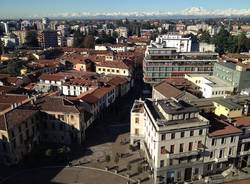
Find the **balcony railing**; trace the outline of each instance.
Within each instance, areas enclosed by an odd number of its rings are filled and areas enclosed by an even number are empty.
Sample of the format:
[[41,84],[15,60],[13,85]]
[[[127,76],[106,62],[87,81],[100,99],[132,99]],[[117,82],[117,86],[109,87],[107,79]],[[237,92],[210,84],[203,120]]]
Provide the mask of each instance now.
[[179,158],[191,156],[199,155],[200,151],[201,150],[194,150],[192,151],[186,152],[182,152],[174,154],[171,154],[170,152],[169,157],[172,159]]

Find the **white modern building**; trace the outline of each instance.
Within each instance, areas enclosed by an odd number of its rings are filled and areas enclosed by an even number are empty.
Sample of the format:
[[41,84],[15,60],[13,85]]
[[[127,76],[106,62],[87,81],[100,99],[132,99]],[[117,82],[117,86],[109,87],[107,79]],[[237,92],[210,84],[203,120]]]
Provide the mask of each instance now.
[[202,93],[203,97],[207,98],[216,97],[222,97],[230,95],[234,90],[234,87],[230,85],[222,80],[215,76],[202,74],[185,74],[185,78],[199,87],[199,89]]
[[177,52],[191,52],[191,50],[192,42],[191,37],[183,37],[182,35],[172,34],[168,34],[164,35],[161,35],[157,37],[155,43],[162,45],[165,47],[176,48],[177,50]]

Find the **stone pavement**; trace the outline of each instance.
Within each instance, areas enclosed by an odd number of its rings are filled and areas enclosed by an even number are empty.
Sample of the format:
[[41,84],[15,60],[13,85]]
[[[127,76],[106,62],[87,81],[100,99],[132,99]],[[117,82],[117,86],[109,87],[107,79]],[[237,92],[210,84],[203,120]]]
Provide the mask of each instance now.
[[[249,179],[250,179],[250,173],[250,168],[246,168],[242,169],[242,171],[239,171],[238,174],[232,175],[230,175],[226,177],[224,177],[220,174],[213,175],[208,178],[210,178],[208,183],[211,184],[215,184],[228,183],[233,184],[234,182],[238,182],[240,180],[244,180]],[[206,183],[204,179],[202,179],[198,181],[194,181],[193,184],[201,184]],[[250,184],[250,180],[249,180],[249,182]]]
[[[140,180],[144,181],[140,183],[151,184],[152,184],[152,180],[147,172],[145,171],[141,173],[138,173],[138,169],[139,165],[143,162],[142,155],[141,151],[140,150],[132,152],[129,148],[129,133],[124,133],[126,134],[119,135],[115,141],[114,143],[105,143],[101,145],[96,145],[89,148],[92,152],[92,154],[85,156],[82,158],[73,161],[72,163],[73,165],[88,166],[103,169],[109,168],[109,171],[116,172],[121,175],[126,176],[130,175],[132,179],[136,180]],[[118,163],[115,163],[114,159],[116,154],[122,155],[121,154],[127,155],[122,158],[120,156]],[[107,154],[111,156],[111,160],[110,162],[106,162],[105,158]],[[121,141],[125,142],[126,139],[127,144],[121,144]],[[132,169],[128,170],[129,166],[127,165],[130,165]],[[127,163],[132,163],[130,164]]]

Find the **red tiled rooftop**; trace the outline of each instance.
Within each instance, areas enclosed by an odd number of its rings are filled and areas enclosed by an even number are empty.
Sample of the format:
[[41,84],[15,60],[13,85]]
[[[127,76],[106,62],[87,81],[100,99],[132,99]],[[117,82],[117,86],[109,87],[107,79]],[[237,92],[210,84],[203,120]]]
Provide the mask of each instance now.
[[127,69],[129,69],[129,68],[124,62],[118,61],[107,61],[109,62],[104,61],[102,62],[100,62],[96,64],[97,66],[111,68]]
[[57,81],[59,81],[65,79],[65,76],[61,74],[42,74],[39,78],[42,80]]
[[234,120],[234,124],[235,122],[237,126],[250,126],[250,116],[244,116],[246,117],[242,117],[236,118]]
[[1,95],[0,98],[0,103],[7,104],[21,103],[27,100],[28,98],[28,96],[24,95]]
[[222,120],[220,120],[215,118],[210,121],[211,128],[210,126],[209,131],[209,136],[212,137],[228,135],[233,134],[237,134],[241,133],[241,130],[238,128]]

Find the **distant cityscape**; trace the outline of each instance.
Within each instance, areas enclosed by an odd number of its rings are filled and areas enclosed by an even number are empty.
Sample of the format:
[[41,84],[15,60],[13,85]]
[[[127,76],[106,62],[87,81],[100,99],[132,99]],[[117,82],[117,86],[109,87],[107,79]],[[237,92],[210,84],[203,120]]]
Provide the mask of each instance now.
[[250,183],[250,54],[250,19],[246,10],[241,14],[235,12],[226,17],[224,12],[207,12],[200,8],[193,11],[206,13],[176,13],[128,14],[99,14],[83,19],[87,14],[63,18],[59,16],[27,19],[0,19],[0,179],[0,183],[87,183],[116,184],[125,183],[129,184],[216,183],[235,183],[239,180]]

